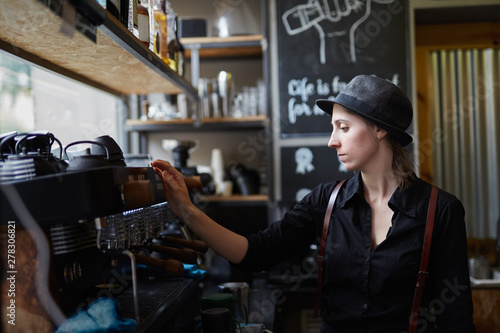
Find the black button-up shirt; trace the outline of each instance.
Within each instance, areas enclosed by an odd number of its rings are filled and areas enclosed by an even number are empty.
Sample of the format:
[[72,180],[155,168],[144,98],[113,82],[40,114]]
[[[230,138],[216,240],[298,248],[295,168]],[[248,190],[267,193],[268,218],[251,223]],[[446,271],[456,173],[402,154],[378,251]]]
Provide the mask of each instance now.
[[[371,208],[364,198],[361,177],[359,173],[344,184],[340,191],[331,217],[325,252],[322,309],[323,324],[322,332],[391,332],[398,333],[407,331],[417,276],[419,271],[431,185],[417,178],[407,190],[396,190],[388,204],[394,212],[391,226],[385,240],[372,250],[371,243]],[[463,206],[457,198],[439,189],[434,231],[429,264],[429,275],[423,296],[419,319],[418,332],[476,332],[472,322],[472,304],[467,259],[467,245]],[[282,219],[263,231],[249,237],[249,251],[240,266],[257,270],[269,269],[296,251],[301,250],[320,239],[324,216],[330,195],[337,182],[331,182],[317,187],[299,202]]]

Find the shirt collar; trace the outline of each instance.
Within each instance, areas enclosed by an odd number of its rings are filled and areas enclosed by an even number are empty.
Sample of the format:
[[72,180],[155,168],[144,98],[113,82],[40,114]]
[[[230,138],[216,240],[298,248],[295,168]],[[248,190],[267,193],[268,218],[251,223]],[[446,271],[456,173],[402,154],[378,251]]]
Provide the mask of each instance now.
[[[418,190],[414,190],[414,188],[419,188],[420,181],[417,179],[413,181],[407,189],[403,190],[399,188],[396,189],[389,201],[389,205],[392,210],[397,210],[413,218],[417,216],[417,206],[418,198],[423,194]],[[361,173],[357,172],[353,177],[349,178],[343,186],[344,188],[342,195],[339,195],[338,206],[342,207],[346,205],[348,201],[352,200],[355,197],[363,198],[364,194],[361,177]]]
[[415,218],[423,201],[422,202],[422,198],[426,197],[425,187],[425,183],[419,178],[415,176],[415,177],[411,182],[408,188],[402,190],[398,188],[393,195],[389,201],[389,206],[394,210],[395,208],[407,215],[413,218]]
[[339,197],[338,203],[339,207],[345,206],[348,201],[352,200],[354,196],[358,196],[363,197],[363,190],[361,178],[361,172],[356,172],[356,174],[350,178],[346,180],[345,184],[343,185],[344,189],[343,193]]

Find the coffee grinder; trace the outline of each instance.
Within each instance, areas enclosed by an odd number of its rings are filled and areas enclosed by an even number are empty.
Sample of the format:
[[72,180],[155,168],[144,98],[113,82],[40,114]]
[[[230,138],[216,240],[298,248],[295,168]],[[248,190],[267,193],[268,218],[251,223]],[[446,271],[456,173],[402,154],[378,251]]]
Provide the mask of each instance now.
[[187,165],[187,161],[191,153],[197,149],[199,145],[199,141],[195,140],[186,140],[164,139],[162,142],[162,148],[171,154],[173,158],[174,163],[174,167],[182,173],[185,177],[192,176],[200,176],[201,182],[203,187],[202,192],[209,194],[213,194],[215,190],[210,174],[205,173],[199,174],[196,167],[191,167]]
[[174,167],[180,171],[184,176],[190,176],[197,175],[196,167],[187,167],[187,161],[190,154],[198,148],[199,142],[194,140],[185,140],[163,139],[162,142],[162,148],[166,151],[171,153],[173,157],[174,163]]

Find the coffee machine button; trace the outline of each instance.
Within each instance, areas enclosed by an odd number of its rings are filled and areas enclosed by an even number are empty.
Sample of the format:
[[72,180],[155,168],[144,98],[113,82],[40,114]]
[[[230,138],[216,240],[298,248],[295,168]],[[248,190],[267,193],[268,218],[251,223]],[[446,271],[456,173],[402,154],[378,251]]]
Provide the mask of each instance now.
[[75,279],[77,280],[81,278],[82,276],[82,269],[80,263],[77,261],[76,260],[73,264],[73,274]]
[[66,264],[63,272],[65,281],[67,284],[71,284],[72,283],[74,279],[72,267],[70,265]]

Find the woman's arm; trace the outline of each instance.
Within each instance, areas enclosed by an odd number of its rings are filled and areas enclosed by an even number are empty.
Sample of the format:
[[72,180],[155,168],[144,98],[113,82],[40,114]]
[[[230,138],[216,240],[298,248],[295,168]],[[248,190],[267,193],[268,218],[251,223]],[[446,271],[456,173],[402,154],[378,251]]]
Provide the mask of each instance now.
[[235,264],[240,263],[246,255],[248,248],[248,242],[246,238],[231,231],[218,224],[201,211],[191,202],[188,190],[184,181],[183,175],[168,162],[160,160],[156,160],[150,163],[162,181],[165,195],[170,208],[187,224],[190,229],[218,254]]
[[432,244],[430,257],[429,278],[433,280],[433,291],[429,305],[433,306],[438,332],[463,332],[471,333],[475,332],[472,315],[473,314],[467,255],[467,238],[464,217],[464,209],[459,200],[440,190],[440,196],[447,199],[443,200],[446,204],[437,205],[436,224]]

